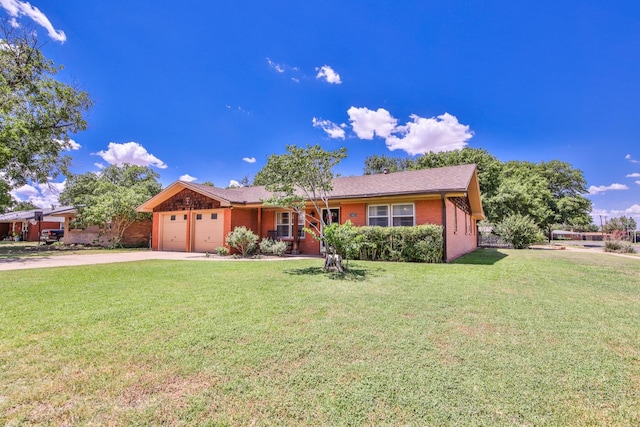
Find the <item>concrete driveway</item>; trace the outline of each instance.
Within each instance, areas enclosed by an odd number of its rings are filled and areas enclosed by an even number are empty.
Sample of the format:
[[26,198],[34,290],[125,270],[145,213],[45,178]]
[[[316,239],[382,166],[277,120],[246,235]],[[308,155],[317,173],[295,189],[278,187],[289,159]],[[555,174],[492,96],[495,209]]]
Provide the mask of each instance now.
[[[230,257],[221,257],[214,255],[208,257],[202,253],[169,252],[149,251],[136,251],[132,252],[103,253],[95,254],[84,254],[62,255],[35,257],[18,257],[14,258],[0,259],[0,271],[39,268],[100,264],[126,262],[157,259],[162,260],[185,260],[208,261],[232,261],[241,260]],[[307,257],[269,257],[261,258],[255,261],[276,261],[309,258]]]

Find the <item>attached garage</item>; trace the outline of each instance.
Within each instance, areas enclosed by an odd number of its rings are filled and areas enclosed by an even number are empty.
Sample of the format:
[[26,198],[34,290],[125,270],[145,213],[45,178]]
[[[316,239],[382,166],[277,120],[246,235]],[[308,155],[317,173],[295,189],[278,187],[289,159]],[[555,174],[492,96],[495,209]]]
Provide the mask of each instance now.
[[216,248],[224,246],[224,210],[218,210],[214,211],[193,212],[193,237],[192,239],[194,252],[215,252]]
[[162,250],[167,251],[179,251],[183,252],[187,250],[187,235],[188,215],[184,213],[170,213],[162,215],[162,224],[160,232],[162,245]]

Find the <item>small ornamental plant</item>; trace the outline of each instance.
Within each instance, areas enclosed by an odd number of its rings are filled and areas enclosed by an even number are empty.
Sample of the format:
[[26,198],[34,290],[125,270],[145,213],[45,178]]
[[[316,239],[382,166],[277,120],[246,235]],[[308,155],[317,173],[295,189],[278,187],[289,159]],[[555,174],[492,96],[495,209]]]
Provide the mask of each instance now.
[[258,245],[259,237],[249,229],[244,226],[237,227],[227,235],[226,240],[227,244],[238,251],[242,257],[246,257],[255,251]]

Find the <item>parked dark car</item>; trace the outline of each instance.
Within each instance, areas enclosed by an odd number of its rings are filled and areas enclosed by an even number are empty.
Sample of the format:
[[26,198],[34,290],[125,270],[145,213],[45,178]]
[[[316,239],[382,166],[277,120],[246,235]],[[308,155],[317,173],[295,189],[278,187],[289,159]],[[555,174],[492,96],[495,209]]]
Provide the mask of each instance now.
[[43,241],[47,243],[52,243],[60,241],[63,238],[64,234],[64,230],[62,229],[46,229],[42,231],[41,236],[41,241]]

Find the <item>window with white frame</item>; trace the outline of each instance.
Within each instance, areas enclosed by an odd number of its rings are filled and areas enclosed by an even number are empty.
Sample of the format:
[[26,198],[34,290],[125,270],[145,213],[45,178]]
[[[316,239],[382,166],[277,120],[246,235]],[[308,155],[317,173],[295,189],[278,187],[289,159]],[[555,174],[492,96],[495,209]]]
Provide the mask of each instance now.
[[392,206],[392,222],[393,226],[414,226],[414,204],[396,204]]
[[389,205],[370,205],[368,208],[368,225],[373,226],[381,226],[385,227],[389,226]]
[[[285,211],[281,212],[276,212],[276,238],[284,238],[293,237],[293,221],[294,215],[292,212]],[[299,237],[303,238],[304,234],[303,230],[305,222],[305,217],[303,213],[298,216],[298,224],[297,228]]]
[[373,226],[415,226],[414,204],[410,203],[408,204],[374,205],[370,205],[368,208],[368,225]]

